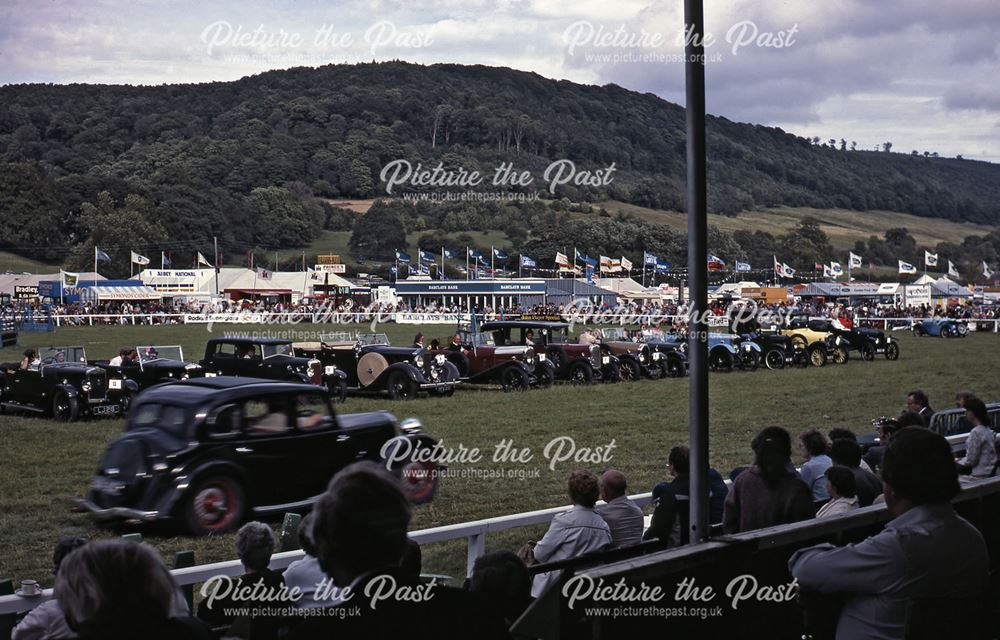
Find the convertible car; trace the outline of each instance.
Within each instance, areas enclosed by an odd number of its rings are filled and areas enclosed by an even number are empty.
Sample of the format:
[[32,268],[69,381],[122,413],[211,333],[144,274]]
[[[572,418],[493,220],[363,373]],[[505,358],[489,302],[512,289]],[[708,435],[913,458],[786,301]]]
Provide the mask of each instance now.
[[918,321],[913,322],[913,334],[919,337],[927,336],[947,338],[950,337],[966,337],[969,331],[967,323],[953,319],[941,318]]

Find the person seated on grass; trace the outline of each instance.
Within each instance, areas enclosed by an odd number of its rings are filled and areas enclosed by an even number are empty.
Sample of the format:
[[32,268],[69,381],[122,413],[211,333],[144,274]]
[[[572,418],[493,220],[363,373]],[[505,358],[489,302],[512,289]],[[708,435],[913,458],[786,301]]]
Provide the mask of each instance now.
[[[610,527],[595,509],[599,493],[597,476],[590,471],[580,469],[572,472],[568,480],[568,492],[573,504],[572,508],[555,516],[552,520],[549,528],[540,541],[527,543],[519,553],[528,565],[553,562],[569,559],[608,548],[612,541]],[[560,571],[540,573],[533,578],[532,597],[539,597],[549,585],[558,580]]]
[[644,513],[626,494],[627,488],[627,481],[625,475],[618,470],[608,469],[601,477],[599,481],[600,497],[606,504],[597,507],[597,511],[609,526],[612,540],[611,548],[617,548],[634,545],[640,543],[642,539],[644,524]]
[[791,462],[791,438],[787,431],[779,427],[766,427],[754,438],[751,445],[755,455],[754,464],[736,477],[725,501],[723,524],[726,533],[736,533],[811,519],[815,516],[812,495],[809,487],[799,476]]
[[977,398],[968,398],[964,404],[966,419],[972,427],[965,445],[965,455],[957,460],[957,464],[962,474],[967,474],[975,478],[982,478],[989,477],[995,474],[997,465],[996,440],[996,434],[990,426],[990,420],[985,403]]
[[816,516],[818,518],[830,517],[855,510],[859,508],[858,498],[856,492],[855,477],[851,470],[843,466],[834,465],[826,469],[824,474],[827,485],[827,491],[830,497],[829,501],[821,507]]
[[66,616],[67,625],[83,640],[208,640],[213,637],[209,629],[200,621],[185,615],[174,615],[177,587],[158,553],[149,545],[117,539],[110,539],[87,543],[65,557],[56,578],[55,593]]
[[834,464],[848,468],[854,476],[859,506],[864,507],[871,505],[882,492],[882,481],[877,475],[861,467],[862,450],[857,441],[846,438],[838,438],[831,443],[830,456]]
[[[689,540],[690,453],[688,446],[680,445],[672,448],[668,456],[667,469],[674,479],[657,484],[653,489],[652,496],[655,505],[649,529],[644,534],[645,539],[657,538],[673,546],[687,544]],[[709,500],[709,524],[722,523],[725,500],[729,490],[722,477],[716,470],[709,468],[708,475],[710,493]]]
[[[984,598],[989,578],[989,555],[983,535],[972,525],[955,513],[951,501],[960,491],[957,472],[950,446],[944,437],[926,429],[912,426],[903,428],[894,434],[885,452],[882,473],[886,506],[894,517],[881,532],[859,543],[840,547],[826,543],[799,550],[789,559],[789,570],[802,589],[833,595],[840,594],[846,598],[837,622],[836,635],[838,640],[858,638],[902,638],[909,605],[915,599],[945,599],[976,604]],[[954,620],[955,637],[963,637],[958,628],[970,620]]]
[[[30,611],[13,630],[10,640],[40,640],[48,638],[55,638],[66,639],[75,638],[76,634],[69,628],[62,608],[58,599],[54,598],[37,606]],[[68,555],[88,542],[87,538],[77,536],[61,537],[54,548],[53,559],[54,575],[58,576],[63,561]]]
[[811,429],[800,435],[801,447],[806,457],[806,461],[802,464],[799,470],[801,479],[810,487],[814,502],[823,502],[829,499],[826,488],[826,479],[823,473],[833,464],[828,454],[829,445],[822,433],[815,429]]

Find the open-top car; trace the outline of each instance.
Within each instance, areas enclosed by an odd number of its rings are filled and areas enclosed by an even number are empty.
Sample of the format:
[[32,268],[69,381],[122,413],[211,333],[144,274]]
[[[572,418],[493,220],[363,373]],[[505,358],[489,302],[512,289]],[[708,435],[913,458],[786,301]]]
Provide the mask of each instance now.
[[124,361],[121,365],[115,366],[103,361],[98,361],[94,363],[135,382],[140,391],[158,384],[205,376],[204,370],[201,365],[184,361],[182,346],[176,345],[169,346],[159,345],[140,345],[135,348],[136,359]]
[[765,332],[756,331],[740,335],[743,340],[755,343],[761,351],[763,364],[770,370],[777,370],[789,366],[797,366],[804,367],[809,365],[809,351],[799,342],[793,342],[789,336]]
[[810,326],[810,317],[803,315],[791,317],[786,328],[779,332],[789,337],[793,345],[799,347],[805,347],[808,351],[810,363],[816,366],[823,366],[829,359],[838,364],[845,364],[849,359],[849,351],[841,338],[817,325]]
[[552,386],[555,378],[554,367],[548,360],[544,351],[537,352],[533,347],[516,345],[504,345],[498,342],[495,331],[475,331],[471,329],[458,329],[455,335],[459,337],[459,342],[446,348],[427,352],[427,356],[435,359],[444,358],[456,367],[463,383],[499,385],[506,391],[526,390],[530,387],[546,388]]
[[565,322],[545,321],[501,320],[484,323],[482,330],[495,332],[497,343],[503,345],[520,345],[533,347],[538,353],[545,353],[555,369],[556,378],[576,384],[587,384],[594,381],[616,381],[621,377],[618,358],[604,351],[599,344],[582,344],[569,336],[569,324]]
[[[710,333],[708,337],[708,363],[710,371],[729,372],[737,368],[743,370],[752,371],[757,369],[761,363],[762,351],[759,345],[734,334]],[[656,344],[672,347],[685,353],[687,349],[687,337],[680,334],[671,333],[662,335]]]
[[643,341],[640,337],[623,327],[609,327],[595,331],[602,343],[609,348],[612,354],[619,358],[620,375],[623,380],[631,380],[642,376],[652,379],[663,377],[682,377],[686,371],[686,357],[680,349],[657,349]]
[[450,395],[454,390],[459,378],[459,370],[443,355],[433,356],[426,354],[423,348],[392,346],[385,334],[359,334],[353,337],[348,334],[323,334],[318,342],[293,344],[296,356],[318,359],[324,367],[333,366],[346,373],[347,393],[386,393],[391,400],[402,400],[414,398],[421,392],[439,395]]
[[49,414],[58,421],[72,422],[82,416],[113,416],[127,412],[131,401],[138,391],[136,383],[90,363],[82,346],[45,347],[38,351],[38,362],[29,364],[28,368],[22,370],[19,363],[0,365],[0,410],[19,410]]
[[830,319],[824,318],[814,318],[808,321],[809,327],[819,331],[825,331],[841,339],[835,343],[851,351],[857,351],[865,361],[873,361],[877,354],[883,354],[887,360],[897,360],[900,353],[899,341],[887,335],[882,331],[871,328],[848,329]]
[[76,504],[99,520],[154,521],[177,521],[197,536],[230,531],[248,518],[308,509],[325,490],[334,474],[354,462],[365,459],[384,464],[399,476],[412,503],[431,501],[437,486],[436,465],[424,449],[437,444],[414,420],[398,425],[391,413],[335,414],[326,393],[316,385],[244,378],[217,377],[194,379],[149,389],[135,401],[123,434],[108,445],[86,496]]
[[291,341],[279,339],[243,337],[212,338],[206,343],[205,357],[199,364],[203,367],[206,377],[225,376],[249,377],[309,383],[324,387],[332,398],[344,401],[347,393],[347,374],[332,364],[324,365],[316,358],[295,356]]
[[934,319],[918,320],[913,322],[913,332],[915,336],[922,337],[926,336],[947,338],[952,337],[966,337],[969,331],[967,322],[946,318],[936,318]]

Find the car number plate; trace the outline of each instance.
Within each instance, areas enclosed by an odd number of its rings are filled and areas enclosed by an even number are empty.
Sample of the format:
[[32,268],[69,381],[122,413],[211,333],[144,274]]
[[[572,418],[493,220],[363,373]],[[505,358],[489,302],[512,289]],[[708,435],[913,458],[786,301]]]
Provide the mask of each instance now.
[[121,408],[117,405],[99,405],[92,407],[91,412],[95,415],[113,415],[118,413]]
[[218,374],[214,372],[205,372],[205,377],[216,377]]
[[652,355],[652,359],[655,360],[659,360],[661,357],[661,353],[659,352],[653,352]]
[[324,370],[326,375],[333,375],[335,372],[335,367],[333,366],[326,366]]
[[110,379],[109,382],[109,389],[121,390],[122,386],[122,380],[116,379]]
[[609,364],[610,362],[610,357],[608,356],[603,356],[602,359],[602,363],[605,364]]

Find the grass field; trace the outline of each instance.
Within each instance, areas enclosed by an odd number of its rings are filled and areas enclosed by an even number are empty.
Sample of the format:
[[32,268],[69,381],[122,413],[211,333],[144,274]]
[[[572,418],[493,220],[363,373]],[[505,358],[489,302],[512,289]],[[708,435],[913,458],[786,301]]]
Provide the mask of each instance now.
[[[447,446],[478,447],[489,456],[502,439],[511,439],[515,448],[529,447],[534,458],[527,464],[485,462],[474,465],[474,470],[504,470],[538,477],[491,480],[468,477],[443,479],[436,500],[414,510],[413,530],[566,504],[565,477],[578,465],[598,472],[610,465],[627,472],[631,492],[645,492],[664,477],[664,460],[671,445],[687,442],[687,383],[684,378],[582,388],[563,386],[513,395],[491,390],[462,389],[453,398],[421,399],[402,404],[380,399],[351,398],[339,408],[348,412],[388,409],[398,417],[415,416]],[[783,425],[795,434],[810,427],[844,426],[867,433],[872,418],[902,411],[905,392],[918,387],[927,390],[935,408],[949,407],[955,390],[969,387],[988,400],[1000,399],[1000,378],[989,372],[1000,354],[1000,335],[975,333],[966,339],[915,338],[901,331],[902,357],[895,363],[880,358],[870,364],[854,359],[845,366],[711,375],[711,464],[724,472],[750,459],[749,440],[762,426]],[[43,417],[0,415],[0,575],[51,583],[51,547],[60,535],[81,534],[96,537],[121,533],[95,528],[84,516],[70,511],[67,499],[84,493],[105,446],[122,430],[122,420],[96,420],[60,425]],[[122,345],[143,343],[182,344],[188,360],[197,360],[209,333],[201,326],[60,329],[56,334],[24,335],[24,345],[85,344],[90,358],[107,358]],[[200,539],[151,534],[146,538],[170,559],[177,550],[194,550],[199,563],[235,558],[231,535]],[[561,463],[552,468],[543,454],[547,443],[561,436],[572,436],[578,449],[614,446],[609,463]],[[462,576],[466,562],[463,542],[432,545],[424,552],[425,570]],[[418,329],[430,337],[447,335],[449,326],[404,326],[382,325],[394,343],[408,343]],[[541,532],[520,530],[488,538],[489,549],[513,549]],[[273,332],[288,330],[291,338],[306,338],[312,326],[261,328]],[[19,350],[0,350],[0,361],[17,360]],[[450,469],[469,470],[473,466],[457,464]]]
[[15,273],[29,272],[32,273],[51,273],[59,270],[59,264],[52,264],[24,257],[5,251],[0,251],[0,274],[9,271]]

